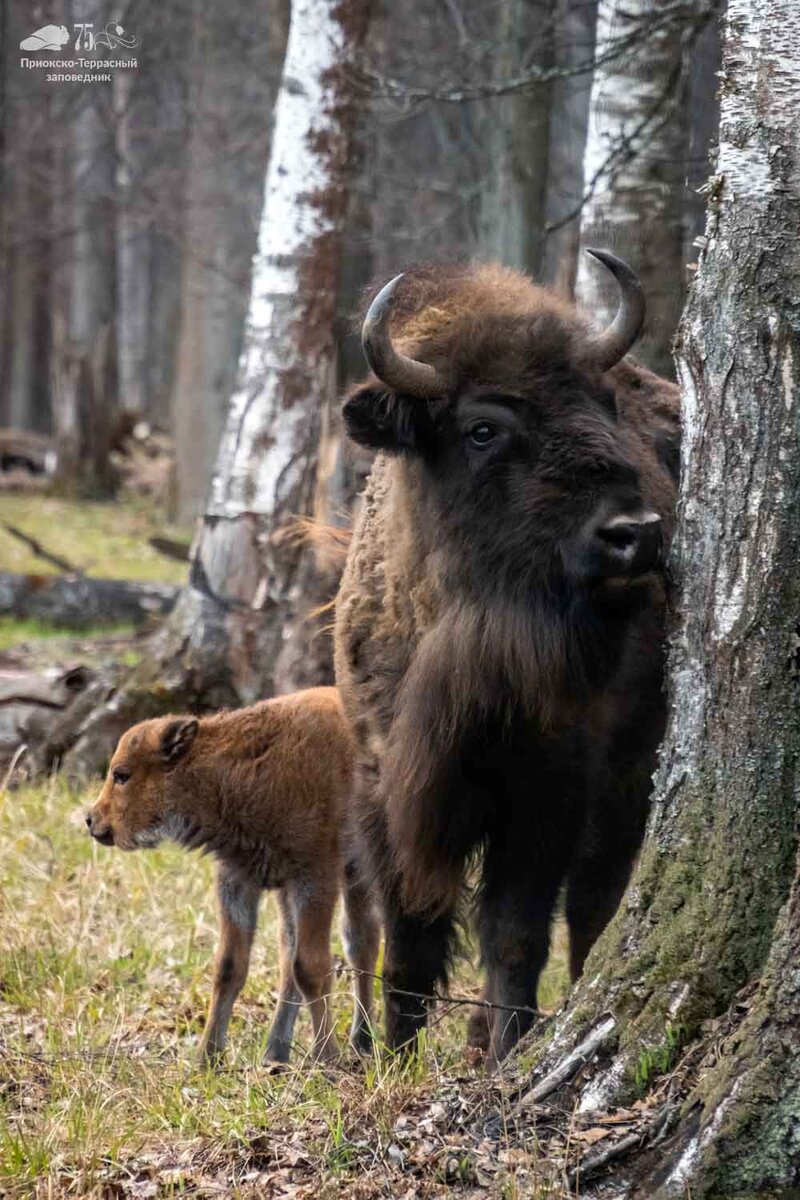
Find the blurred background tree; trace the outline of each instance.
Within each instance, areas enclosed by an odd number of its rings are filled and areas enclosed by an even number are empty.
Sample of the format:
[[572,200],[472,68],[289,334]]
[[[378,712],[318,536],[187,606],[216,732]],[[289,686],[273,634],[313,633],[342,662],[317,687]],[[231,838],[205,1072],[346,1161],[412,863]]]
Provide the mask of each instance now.
[[[341,443],[337,396],[364,369],[352,316],[369,280],[385,280],[413,262],[484,258],[518,267],[582,301],[600,324],[609,318],[601,273],[585,270],[579,248],[589,243],[609,247],[630,261],[642,277],[651,310],[640,356],[658,371],[671,372],[670,345],[683,303],[704,205],[701,196],[716,135],[719,0],[633,0],[448,0],[443,5],[347,2],[366,34],[350,42],[341,63],[341,111],[320,110],[315,120],[347,143],[335,166],[336,218],[317,271],[299,273],[298,310],[313,311],[325,366],[308,360],[302,384],[286,403],[265,403],[258,421],[240,419],[244,392],[256,406],[270,393],[273,359],[253,355],[251,333],[262,317],[272,255],[282,256],[289,208],[269,206],[270,189],[301,156],[304,133],[279,164],[270,149],[281,75],[290,94],[307,86],[285,59],[289,22],[302,19],[310,0],[175,0],[131,0],[119,20],[138,43],[134,49],[97,45],[92,57],[136,60],[101,82],[47,82],[44,71],[21,69],[19,45],[39,23],[104,29],[108,15],[97,0],[61,0],[29,6],[2,0],[0,204],[0,418],[13,466],[26,457],[58,466],[50,487],[67,496],[126,499],[132,476],[161,521],[198,529],[189,578],[159,645],[128,686],[130,705],[117,697],[115,726],[146,704],[226,705],[331,677],[330,643],[308,617],[336,591],[338,555],[291,540],[297,517],[346,526],[367,462]],[[284,479],[268,498],[259,483],[276,445],[286,446],[300,428],[303,434],[296,489]],[[270,308],[283,361],[301,337],[296,315]],[[95,735],[91,765],[101,765],[107,742]],[[308,199],[297,179],[291,209],[297,213]]]
[[[130,52],[97,47],[96,57],[136,57],[136,68],[114,70],[111,83],[47,83],[41,71],[21,69],[19,43],[39,22],[104,24],[107,14],[95,0],[28,5],[2,0],[0,265],[5,283],[0,303],[0,424],[57,437],[62,488],[109,496],[117,486],[108,450],[134,419],[151,421],[175,438],[172,515],[191,522],[205,499],[235,377],[247,304],[273,112],[288,27],[289,0],[176,1],[130,0],[123,21],[140,43]],[[350,164],[351,193],[345,256],[337,297],[340,379],[360,371],[359,355],[345,333],[361,287],[414,261],[484,257],[526,269],[570,294],[577,270],[580,297],[604,322],[609,301],[597,274],[578,266],[578,242],[604,244],[626,256],[643,277],[653,310],[642,354],[659,370],[670,370],[669,345],[682,303],[702,203],[697,200],[716,131],[715,74],[719,56],[713,5],[583,0],[452,0],[440,6],[375,0],[362,73],[363,113]]]

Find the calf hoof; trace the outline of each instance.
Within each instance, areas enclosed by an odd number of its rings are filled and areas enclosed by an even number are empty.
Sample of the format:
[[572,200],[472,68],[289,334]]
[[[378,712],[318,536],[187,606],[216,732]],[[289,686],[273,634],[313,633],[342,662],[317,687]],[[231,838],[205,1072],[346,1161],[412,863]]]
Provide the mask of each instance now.
[[351,1031],[350,1038],[351,1044],[357,1053],[362,1056],[366,1056],[370,1055],[373,1049],[374,1041],[373,1033],[371,1028],[367,1022],[363,1022],[353,1027]]
[[269,1038],[264,1057],[264,1061],[265,1065],[278,1069],[286,1067],[289,1061],[291,1048],[289,1043],[283,1040]]
[[336,1040],[331,1033],[320,1045],[314,1047],[313,1052],[314,1057],[317,1062],[328,1064],[340,1060],[340,1051]]
[[196,1054],[196,1064],[200,1069],[211,1070],[218,1070],[222,1067],[224,1056],[224,1047],[218,1047],[211,1045],[200,1044]]

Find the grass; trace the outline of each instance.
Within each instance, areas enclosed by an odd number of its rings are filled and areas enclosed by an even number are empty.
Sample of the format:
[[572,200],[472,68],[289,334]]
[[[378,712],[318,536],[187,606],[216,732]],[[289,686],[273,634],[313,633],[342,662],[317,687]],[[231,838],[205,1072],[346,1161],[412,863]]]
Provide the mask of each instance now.
[[34,554],[31,550],[2,527],[2,523],[14,526],[40,542],[44,548],[64,558],[90,575],[147,582],[183,583],[187,573],[187,565],[164,557],[148,544],[147,537],[159,533],[186,540],[186,532],[170,530],[159,512],[144,504],[77,501],[38,495],[3,494],[0,498],[0,568],[16,573],[57,574],[57,568]]
[[[17,648],[20,644],[41,641],[74,640],[77,635],[75,629],[63,627],[37,618],[17,618],[0,616],[0,652]],[[94,638],[122,638],[128,636],[133,637],[135,630],[132,624],[116,624],[85,628],[80,631],[80,638],[88,642]],[[119,657],[123,662],[134,651],[127,651]]]
[[[364,1065],[345,1055],[339,1065],[322,1069],[305,1060],[309,1019],[299,1020],[300,1042],[292,1069],[277,1076],[261,1065],[276,984],[276,912],[271,897],[264,906],[250,978],[234,1012],[228,1058],[217,1073],[194,1067],[194,1045],[204,1019],[216,933],[212,862],[173,847],[127,855],[92,844],[82,828],[82,812],[92,792],[75,792],[58,777],[0,797],[0,1195],[9,1197],[225,1195],[240,1196],[439,1196],[492,1176],[488,1195],[539,1195],[535,1154],[481,1165],[458,1122],[442,1124],[441,1113],[466,1113],[493,1086],[467,1066],[462,1055],[467,1008],[440,1012],[418,1057],[402,1068],[381,1050]],[[553,1004],[563,991],[565,976],[563,935],[559,935],[558,952],[544,979],[541,1001]],[[348,979],[342,971],[334,997],[338,1035],[344,1039],[349,1015]],[[476,994],[478,980],[471,963],[459,967],[453,992]]]

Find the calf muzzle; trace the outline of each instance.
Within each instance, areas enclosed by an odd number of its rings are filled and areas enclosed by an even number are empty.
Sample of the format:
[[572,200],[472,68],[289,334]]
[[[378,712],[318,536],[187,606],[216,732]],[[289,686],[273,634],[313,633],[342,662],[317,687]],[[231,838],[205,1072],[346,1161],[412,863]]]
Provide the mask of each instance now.
[[114,844],[113,832],[96,817],[94,813],[90,810],[85,817],[85,822],[92,837],[98,842],[103,845],[110,846]]

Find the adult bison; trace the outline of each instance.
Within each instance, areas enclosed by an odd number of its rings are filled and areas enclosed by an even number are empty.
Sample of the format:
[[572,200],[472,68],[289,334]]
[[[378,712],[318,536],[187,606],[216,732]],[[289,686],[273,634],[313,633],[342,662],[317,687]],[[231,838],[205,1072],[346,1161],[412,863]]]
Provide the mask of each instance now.
[[483,1030],[492,1061],[502,1057],[531,1023],[556,897],[565,880],[573,979],[619,902],[641,841],[655,756],[663,725],[662,669],[665,611],[662,547],[670,531],[675,494],[679,436],[677,388],[624,357],[639,333],[645,311],[641,287],[628,267],[608,253],[591,251],[616,277],[621,296],[617,317],[606,332],[595,334],[576,310],[520,274],[495,266],[421,269],[396,278],[377,295],[367,315],[362,340],[372,373],[346,400],[343,419],[354,441],[377,450],[336,605],[337,681],[356,733],[360,758],[359,805],[366,851],[382,897],[386,934],[384,986],[388,1043],[395,1048],[411,1040],[426,1019],[426,997],[446,975],[456,910],[473,860],[486,995],[497,1007]]

